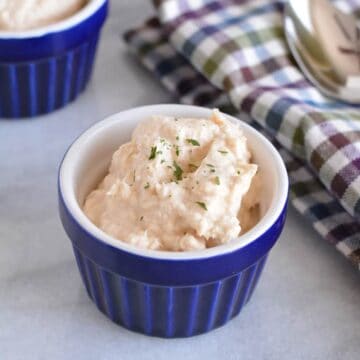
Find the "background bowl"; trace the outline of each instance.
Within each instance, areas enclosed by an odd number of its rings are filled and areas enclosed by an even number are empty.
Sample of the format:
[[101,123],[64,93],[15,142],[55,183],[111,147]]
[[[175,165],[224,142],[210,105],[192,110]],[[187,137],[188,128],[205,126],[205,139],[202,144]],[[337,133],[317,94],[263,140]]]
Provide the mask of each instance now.
[[107,16],[108,0],[90,0],[88,4],[82,9],[71,17],[55,24],[32,30],[11,32],[7,31],[0,31],[0,117],[11,118],[31,117],[51,112],[64,106],[75,99],[85,88],[91,75],[99,36],[101,28]]
[[[138,123],[150,115],[169,115],[179,117],[210,117],[211,110],[194,106],[176,105],[156,105],[137,108],[119,113],[93,126],[76,140],[66,154],[59,170],[59,206],[62,223],[72,243],[79,270],[89,295],[99,309],[113,321],[131,330],[162,337],[186,337],[206,332],[224,324],[239,313],[244,304],[248,302],[254,290],[269,252],[281,233],[285,219],[288,188],[288,180],[285,167],[275,148],[258,132],[244,123],[240,123],[249,144],[254,160],[258,165],[264,181],[263,216],[260,222],[247,233],[227,244],[196,252],[166,252],[138,249],[109,236],[92,224],[81,209],[84,199],[106,173],[113,153],[121,144],[129,140],[132,132]],[[237,119],[227,116],[229,120],[239,123]]]

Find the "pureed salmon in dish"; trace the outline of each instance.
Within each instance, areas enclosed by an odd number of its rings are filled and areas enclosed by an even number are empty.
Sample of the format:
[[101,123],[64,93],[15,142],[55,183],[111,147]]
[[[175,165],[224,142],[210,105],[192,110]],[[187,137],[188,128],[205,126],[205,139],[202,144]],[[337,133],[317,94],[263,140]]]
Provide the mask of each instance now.
[[18,31],[34,29],[61,21],[73,15],[85,6],[88,0],[8,0],[0,0],[0,30],[11,31]]
[[238,126],[221,117],[218,111],[214,110],[211,119],[176,118],[167,116],[154,116],[140,123],[134,131],[131,141],[123,145],[114,153],[108,173],[96,190],[92,191],[85,200],[84,212],[93,223],[109,235],[140,248],[173,251],[199,250],[225,243],[252,228],[260,220],[260,209],[261,187],[259,183],[258,166],[252,163],[246,139]]

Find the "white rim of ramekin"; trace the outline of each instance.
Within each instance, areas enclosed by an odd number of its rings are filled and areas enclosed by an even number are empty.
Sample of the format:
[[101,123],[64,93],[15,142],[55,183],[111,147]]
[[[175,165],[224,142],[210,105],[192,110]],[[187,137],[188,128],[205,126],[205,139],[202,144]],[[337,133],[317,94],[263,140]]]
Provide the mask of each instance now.
[[35,38],[43,36],[47,34],[59,32],[70,28],[80,23],[84,20],[88,18],[96,12],[107,0],[89,0],[89,2],[81,9],[73,15],[65,19],[50,25],[40,27],[35,29],[16,31],[8,31],[0,30],[0,39],[18,39]]
[[171,109],[186,107],[190,111],[209,111],[209,115],[212,110],[201,107],[188,105],[168,104],[160,104],[156,105],[142,106],[119,112],[99,122],[91,127],[79,136],[70,147],[65,155],[60,167],[59,174],[59,188],[62,198],[67,209],[78,224],[83,229],[98,240],[119,249],[138,256],[147,257],[162,260],[196,260],[219,256],[231,253],[244,247],[255,241],[270,229],[278,219],[282,213],[286,205],[288,197],[288,185],[289,187],[287,172],[283,161],[278,152],[270,142],[259,132],[244,122],[229,115],[224,114],[230,121],[235,121],[248,131],[261,140],[274,159],[274,164],[279,177],[279,182],[277,190],[273,198],[269,208],[258,224],[246,233],[228,243],[211,248],[196,251],[178,252],[151,250],[137,248],[122,241],[112,237],[104,232],[91,222],[80,207],[76,199],[74,190],[71,185],[70,167],[73,156],[76,156],[78,149],[102,128],[107,126],[112,123],[121,121],[121,115],[137,110],[141,111],[147,109],[151,115],[153,113],[171,115]]

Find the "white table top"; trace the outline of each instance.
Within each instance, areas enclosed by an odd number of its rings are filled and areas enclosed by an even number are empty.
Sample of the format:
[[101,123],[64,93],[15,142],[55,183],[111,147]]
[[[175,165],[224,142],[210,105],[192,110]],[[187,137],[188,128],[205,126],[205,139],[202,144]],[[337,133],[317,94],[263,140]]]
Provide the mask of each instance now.
[[0,359],[122,359],[228,359],[359,359],[360,342],[360,285],[358,272],[330,246],[315,233],[307,222],[290,207],[288,219],[282,236],[272,252],[262,278],[251,302],[238,317],[225,326],[208,334],[188,339],[167,340],[147,337],[130,332],[112,323],[101,314],[87,297],[75,264],[70,244],[63,230],[58,217],[56,183],[58,165],[69,144],[86,128],[108,115],[127,108],[140,105],[174,101],[148,73],[127,53],[125,45],[119,40],[119,35],[127,28],[140,23],[152,10],[145,0],[112,2],[111,15],[104,30],[94,77],[87,91],[73,104],[51,115],[37,119],[14,122],[0,120]]

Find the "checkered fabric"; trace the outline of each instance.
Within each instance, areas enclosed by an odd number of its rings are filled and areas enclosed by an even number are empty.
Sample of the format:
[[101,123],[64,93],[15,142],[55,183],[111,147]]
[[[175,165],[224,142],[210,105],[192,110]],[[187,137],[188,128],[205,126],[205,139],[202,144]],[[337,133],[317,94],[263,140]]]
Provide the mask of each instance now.
[[[360,172],[360,155],[360,143],[356,143],[360,128],[355,119],[360,117],[357,109],[330,100],[324,97],[306,81],[291,61],[284,42],[281,27],[282,1],[204,1],[167,0],[157,3],[161,20],[152,19],[143,26],[128,32],[125,36],[126,41],[145,66],[159,78],[166,88],[173,93],[184,103],[219,108],[223,111],[234,114],[265,131],[267,136],[277,140],[279,149],[287,166],[291,183],[291,196],[293,205],[311,221],[315,229],[360,269],[360,225],[354,216],[357,212],[360,188],[357,184]],[[340,197],[341,183],[344,188],[344,181],[348,185]]]

